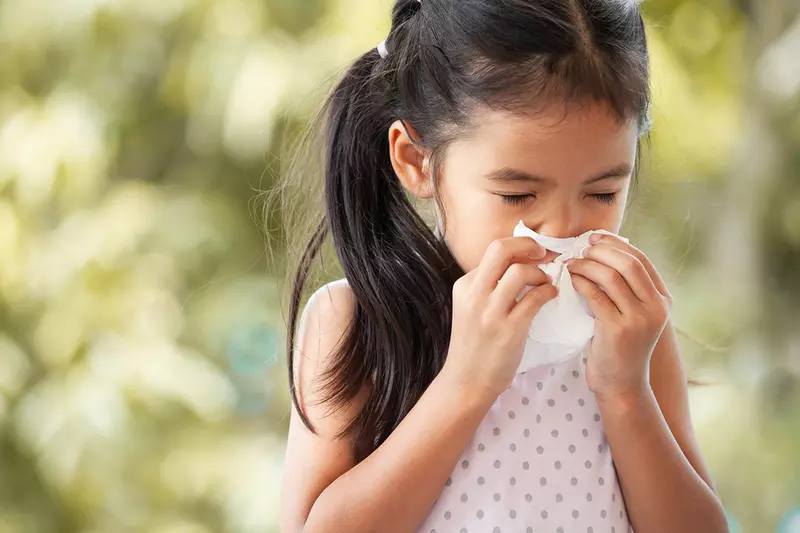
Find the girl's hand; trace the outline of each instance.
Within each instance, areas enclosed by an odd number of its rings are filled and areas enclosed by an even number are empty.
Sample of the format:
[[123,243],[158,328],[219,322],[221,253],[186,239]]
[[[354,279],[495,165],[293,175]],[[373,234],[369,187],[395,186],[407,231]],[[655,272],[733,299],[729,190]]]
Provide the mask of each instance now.
[[[446,361],[442,373],[476,394],[487,394],[493,399],[510,387],[520,364],[531,322],[540,308],[558,294],[549,276],[535,265],[544,261],[546,250],[532,239],[525,237],[499,239],[490,244],[479,266],[458,280],[453,287],[453,313],[450,344]],[[518,301],[516,300],[527,286],[534,287]]]
[[596,317],[595,335],[590,344],[586,372],[589,387],[599,399],[639,393],[649,385],[649,362],[654,349],[669,320],[673,303],[672,297],[655,268],[642,251],[614,236],[595,234],[589,239],[593,245],[584,253],[584,259],[575,259],[567,262],[575,290],[585,298]]

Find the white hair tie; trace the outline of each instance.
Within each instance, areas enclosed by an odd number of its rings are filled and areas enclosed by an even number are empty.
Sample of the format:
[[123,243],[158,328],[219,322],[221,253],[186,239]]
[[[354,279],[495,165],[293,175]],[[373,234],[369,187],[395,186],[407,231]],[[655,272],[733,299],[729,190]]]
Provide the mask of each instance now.
[[[386,40],[384,40],[376,47],[379,54],[381,58],[385,59],[387,58],[389,53],[388,52]],[[421,4],[423,0],[417,0],[417,2]]]
[[386,59],[388,56],[388,52],[386,42],[384,39],[377,47],[377,50],[380,55],[381,58]]

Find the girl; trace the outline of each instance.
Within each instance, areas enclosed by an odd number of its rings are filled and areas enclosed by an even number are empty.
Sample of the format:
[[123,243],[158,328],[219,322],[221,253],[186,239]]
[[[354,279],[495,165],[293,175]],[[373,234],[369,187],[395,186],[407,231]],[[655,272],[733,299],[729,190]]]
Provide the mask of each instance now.
[[[567,239],[595,229],[618,233],[638,163],[639,140],[648,129],[649,67],[644,24],[636,2],[628,0],[396,0],[388,41],[355,60],[326,104],[325,213],[305,251],[294,280],[288,345],[293,404],[284,475],[282,525],[284,533],[389,533],[570,532],[711,533],[727,531],[726,521],[695,440],[689,416],[685,376],[670,320],[671,295],[645,254],[614,235],[595,235],[585,257],[568,263],[574,287],[597,316],[593,341],[565,363],[542,366],[517,374],[532,318],[558,291],[538,266],[555,258],[532,239],[510,237],[518,220],[545,236]],[[311,264],[330,235],[346,278],[316,292],[306,307],[295,339],[299,303]],[[411,204],[414,199],[433,199],[438,223],[432,231]]]

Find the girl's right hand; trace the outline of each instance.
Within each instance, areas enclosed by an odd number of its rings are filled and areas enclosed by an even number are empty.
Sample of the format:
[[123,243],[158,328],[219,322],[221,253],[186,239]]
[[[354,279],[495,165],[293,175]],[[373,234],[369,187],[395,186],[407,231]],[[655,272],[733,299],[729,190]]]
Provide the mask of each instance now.
[[[476,394],[489,394],[492,400],[510,387],[521,361],[531,322],[540,308],[558,294],[549,276],[536,266],[546,255],[546,249],[527,236],[496,240],[490,244],[479,266],[458,280],[453,287],[453,313],[450,345],[442,374]],[[534,287],[517,302],[519,296],[527,286]]]

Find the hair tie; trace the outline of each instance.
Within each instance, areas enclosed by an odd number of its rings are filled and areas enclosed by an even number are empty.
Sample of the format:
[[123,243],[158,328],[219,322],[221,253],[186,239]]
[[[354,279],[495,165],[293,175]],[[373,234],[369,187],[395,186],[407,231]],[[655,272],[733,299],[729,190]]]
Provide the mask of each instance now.
[[[386,59],[388,57],[389,53],[387,47],[386,39],[380,43],[378,45],[376,48],[379,54],[382,59]],[[421,4],[423,0],[417,0],[417,2]]]
[[386,59],[388,56],[388,52],[386,42],[386,40],[385,40],[378,44],[377,49],[378,52],[381,58]]

